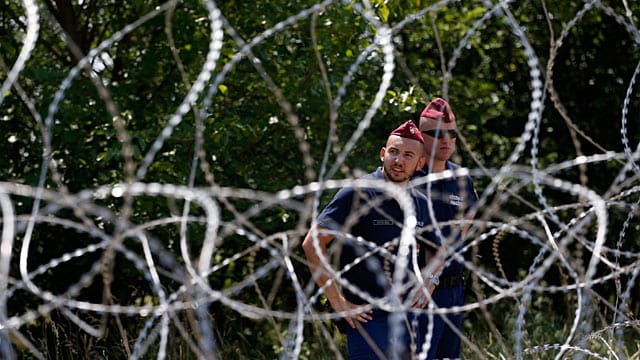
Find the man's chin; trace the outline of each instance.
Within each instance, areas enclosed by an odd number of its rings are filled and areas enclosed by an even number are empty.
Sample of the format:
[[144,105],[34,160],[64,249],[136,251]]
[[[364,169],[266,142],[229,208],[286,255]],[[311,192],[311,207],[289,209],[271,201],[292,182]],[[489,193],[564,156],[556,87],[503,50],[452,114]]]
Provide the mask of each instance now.
[[396,183],[400,183],[404,182],[408,180],[408,178],[400,176],[390,176],[389,178],[392,182]]

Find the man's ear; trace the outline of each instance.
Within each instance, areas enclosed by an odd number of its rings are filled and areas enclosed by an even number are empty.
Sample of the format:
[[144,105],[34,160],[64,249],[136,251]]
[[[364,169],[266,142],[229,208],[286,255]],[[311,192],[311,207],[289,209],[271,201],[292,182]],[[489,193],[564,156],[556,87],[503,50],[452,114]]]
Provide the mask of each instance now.
[[386,150],[385,146],[384,148],[383,146],[380,150],[380,159],[383,163],[384,161],[384,157]]
[[419,158],[416,170],[419,170],[423,168],[425,164],[427,159],[425,155],[423,155]]

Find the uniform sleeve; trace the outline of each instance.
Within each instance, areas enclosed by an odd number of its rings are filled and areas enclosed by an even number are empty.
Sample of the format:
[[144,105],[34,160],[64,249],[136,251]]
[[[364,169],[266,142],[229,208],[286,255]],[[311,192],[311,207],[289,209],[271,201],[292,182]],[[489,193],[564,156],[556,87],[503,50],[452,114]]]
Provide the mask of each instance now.
[[354,196],[354,190],[350,186],[339,190],[338,192],[327,206],[323,210],[317,218],[317,224],[321,227],[334,230],[338,230],[345,222],[350,213],[353,206]]

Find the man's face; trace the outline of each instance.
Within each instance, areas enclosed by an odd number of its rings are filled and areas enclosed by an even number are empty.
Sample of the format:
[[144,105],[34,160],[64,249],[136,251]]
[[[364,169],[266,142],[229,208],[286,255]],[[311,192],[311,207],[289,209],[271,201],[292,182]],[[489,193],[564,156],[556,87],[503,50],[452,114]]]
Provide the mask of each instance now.
[[408,181],[417,169],[420,169],[424,165],[423,146],[419,141],[405,138],[395,135],[391,135],[388,139],[386,146],[381,149],[380,156],[383,163],[383,173],[386,179],[393,182],[400,183]]
[[448,161],[456,149],[457,130],[455,121],[446,122],[423,117],[420,118],[420,130],[424,139],[424,146],[426,161]]

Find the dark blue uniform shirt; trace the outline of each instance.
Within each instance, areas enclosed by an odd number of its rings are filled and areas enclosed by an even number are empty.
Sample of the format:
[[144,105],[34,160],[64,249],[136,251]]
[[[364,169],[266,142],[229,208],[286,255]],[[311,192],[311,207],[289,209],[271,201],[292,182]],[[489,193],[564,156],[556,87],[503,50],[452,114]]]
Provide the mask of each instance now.
[[[317,218],[317,224],[321,227],[342,232],[334,237],[343,243],[338,251],[340,255],[340,269],[351,266],[344,274],[344,278],[359,289],[375,298],[382,298],[389,291],[395,266],[388,255],[378,252],[355,263],[356,259],[377,247],[385,246],[393,255],[397,252],[404,216],[399,204],[384,191],[374,188],[355,188],[348,186],[339,190],[332,200]],[[430,223],[427,211],[427,198],[419,191],[410,189],[417,220],[416,237],[423,247],[435,238],[429,233],[423,233],[419,230]],[[348,301],[357,304],[362,304],[367,302],[344,287],[343,294]],[[361,179],[376,179],[385,181],[380,166],[376,171],[365,176]],[[355,240],[358,236],[366,242],[375,243],[374,247]],[[424,258],[419,258],[418,263],[422,268],[425,264]],[[388,247],[395,239],[396,246]],[[407,271],[411,271],[410,261]]]
[[[443,225],[442,222],[463,218],[478,200],[471,178],[469,176],[457,177],[435,181],[430,183],[430,193],[427,193],[428,184],[421,185],[422,190],[431,200],[433,204],[434,217],[436,219],[447,244],[453,245],[456,250],[462,245],[461,233],[462,227],[458,227],[453,230],[451,225]],[[461,273],[464,269],[463,265],[456,261],[451,261],[443,271],[441,276]],[[421,176],[425,176],[430,173],[427,165],[421,170],[417,171],[414,177]],[[447,160],[446,165],[446,169],[455,171],[459,166]]]

